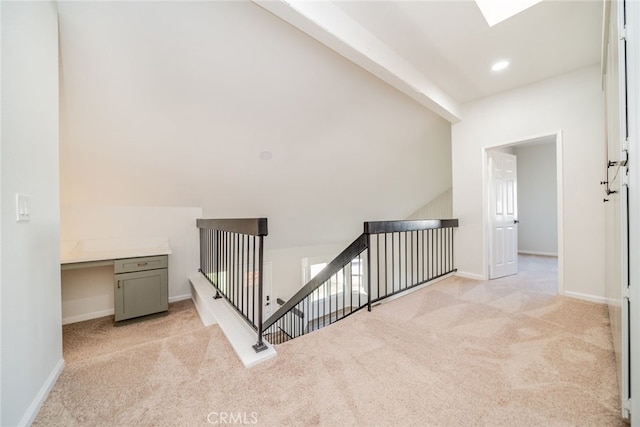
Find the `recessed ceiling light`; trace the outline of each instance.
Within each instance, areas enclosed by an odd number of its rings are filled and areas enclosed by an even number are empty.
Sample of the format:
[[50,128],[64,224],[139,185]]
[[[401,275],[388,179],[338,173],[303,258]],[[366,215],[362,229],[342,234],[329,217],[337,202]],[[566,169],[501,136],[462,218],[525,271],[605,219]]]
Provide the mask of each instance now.
[[509,61],[504,60],[496,62],[492,65],[491,69],[496,72],[499,71],[506,69],[509,65]]

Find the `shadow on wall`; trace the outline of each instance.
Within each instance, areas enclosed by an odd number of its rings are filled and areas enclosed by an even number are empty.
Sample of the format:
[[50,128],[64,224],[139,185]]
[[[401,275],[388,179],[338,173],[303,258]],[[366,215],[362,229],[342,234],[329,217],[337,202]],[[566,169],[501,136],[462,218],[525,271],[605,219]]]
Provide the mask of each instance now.
[[452,193],[453,195],[452,188],[449,189],[437,196],[429,202],[405,219],[411,220],[418,219],[449,219],[453,218]]

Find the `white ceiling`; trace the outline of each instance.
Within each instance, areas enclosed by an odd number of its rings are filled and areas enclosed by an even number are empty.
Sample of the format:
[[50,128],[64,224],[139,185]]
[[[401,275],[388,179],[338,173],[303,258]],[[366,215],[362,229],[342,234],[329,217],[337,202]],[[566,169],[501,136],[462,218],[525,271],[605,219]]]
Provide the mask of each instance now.
[[[269,247],[288,247],[351,240],[361,233],[363,220],[402,219],[451,186],[450,133],[449,123],[339,55],[250,2],[157,2],[60,2],[60,126],[61,202],[65,205],[186,206],[203,207],[206,217],[269,217],[270,224]],[[273,153],[270,161],[259,158],[264,150]]]
[[[335,5],[406,61],[460,103],[464,103],[596,63],[600,62],[603,0],[578,0],[568,1],[546,0],[492,27],[488,25],[476,3],[470,0],[427,1],[334,1]],[[490,71],[491,64],[500,59],[508,59],[512,65],[505,71],[498,74]],[[289,0],[288,4],[295,5],[301,2]]]
[[[349,240],[360,234],[363,220],[403,219],[451,186],[450,121],[457,121],[459,104],[599,61],[600,2],[545,2],[490,29],[474,3],[457,1],[431,2],[332,2],[347,30],[360,29],[362,52],[344,48],[344,41],[322,35],[327,29],[286,21],[260,2],[58,2],[60,28],[61,202],[68,205],[203,206],[206,217],[270,217],[270,243],[278,248]],[[508,57],[513,65],[500,76],[490,74],[492,60]],[[260,160],[263,151],[272,151],[272,160]]]

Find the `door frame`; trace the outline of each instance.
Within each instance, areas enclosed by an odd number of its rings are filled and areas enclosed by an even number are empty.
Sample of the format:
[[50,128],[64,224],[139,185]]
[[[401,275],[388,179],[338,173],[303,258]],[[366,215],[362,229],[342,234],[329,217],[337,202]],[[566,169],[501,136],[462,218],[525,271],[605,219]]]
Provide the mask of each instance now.
[[481,148],[481,153],[483,165],[482,172],[482,208],[483,270],[483,279],[488,281],[489,275],[489,253],[490,237],[489,190],[490,183],[489,158],[488,151],[501,148],[521,145],[536,140],[544,138],[555,138],[556,150],[556,174],[557,196],[558,263],[558,294],[564,295],[564,232],[563,228],[564,218],[564,213],[563,202],[564,198],[563,189],[563,139],[562,130],[558,130],[550,132],[529,136],[506,142],[485,146]]

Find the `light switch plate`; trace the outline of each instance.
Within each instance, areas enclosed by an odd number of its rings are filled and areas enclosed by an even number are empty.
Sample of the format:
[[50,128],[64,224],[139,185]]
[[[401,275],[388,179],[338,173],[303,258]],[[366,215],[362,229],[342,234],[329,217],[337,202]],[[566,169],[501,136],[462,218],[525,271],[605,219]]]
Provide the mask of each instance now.
[[16,222],[26,222],[30,220],[30,213],[31,205],[30,196],[21,194],[16,194]]

